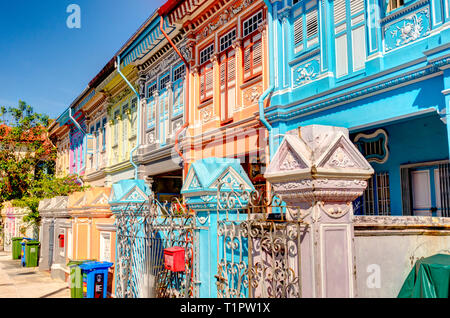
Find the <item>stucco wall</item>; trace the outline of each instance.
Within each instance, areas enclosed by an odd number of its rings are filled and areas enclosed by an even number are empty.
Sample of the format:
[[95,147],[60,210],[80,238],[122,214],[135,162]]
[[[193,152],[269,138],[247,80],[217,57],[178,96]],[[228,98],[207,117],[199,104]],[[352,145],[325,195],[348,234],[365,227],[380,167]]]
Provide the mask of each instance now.
[[[438,236],[434,231],[424,233],[424,230],[386,230],[381,233],[377,231],[368,230],[366,231],[355,231],[355,245],[356,261],[357,283],[357,297],[368,298],[380,297],[387,298],[396,298],[407,276],[417,260],[423,257],[428,257],[440,253],[450,254],[450,231],[442,231]],[[378,269],[379,267],[379,286],[377,286],[373,275],[377,275]]]

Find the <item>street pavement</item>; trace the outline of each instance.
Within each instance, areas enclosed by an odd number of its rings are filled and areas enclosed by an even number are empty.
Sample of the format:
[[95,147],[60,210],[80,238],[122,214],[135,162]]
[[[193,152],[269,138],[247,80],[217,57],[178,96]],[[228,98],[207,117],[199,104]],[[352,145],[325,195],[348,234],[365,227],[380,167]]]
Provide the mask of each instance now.
[[60,280],[52,279],[49,272],[43,271],[39,271],[38,268],[26,268],[22,267],[19,260],[12,260],[11,256],[11,252],[0,251],[0,298],[70,298],[70,290],[67,283]]

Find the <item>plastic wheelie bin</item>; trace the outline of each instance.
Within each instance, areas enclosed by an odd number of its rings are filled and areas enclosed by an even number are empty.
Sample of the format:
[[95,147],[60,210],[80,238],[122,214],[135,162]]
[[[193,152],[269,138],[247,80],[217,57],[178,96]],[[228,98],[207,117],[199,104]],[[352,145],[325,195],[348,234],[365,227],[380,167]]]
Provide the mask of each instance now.
[[14,260],[21,259],[21,241],[25,238],[21,237],[14,237],[10,240],[12,240],[12,259]]
[[86,262],[91,262],[96,260],[71,260],[67,265],[70,269],[70,282],[71,298],[83,298],[83,284],[81,268],[78,266]]
[[26,242],[33,240],[29,238],[23,238],[20,244],[21,246],[21,252],[20,256],[21,262],[21,264],[24,268],[26,265],[26,257],[25,248]]
[[28,267],[37,267],[39,263],[39,259],[40,241],[29,240],[25,242],[25,266]]
[[109,268],[113,266],[113,263],[109,262],[86,262],[78,266],[81,268],[83,283],[83,298],[107,298],[107,294],[108,272]]

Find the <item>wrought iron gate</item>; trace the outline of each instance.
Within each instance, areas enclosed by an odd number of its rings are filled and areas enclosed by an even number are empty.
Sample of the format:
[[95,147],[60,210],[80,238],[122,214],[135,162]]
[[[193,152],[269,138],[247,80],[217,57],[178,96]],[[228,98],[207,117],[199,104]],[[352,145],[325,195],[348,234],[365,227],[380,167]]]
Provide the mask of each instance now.
[[223,183],[218,186],[217,196],[218,200],[217,209],[218,216],[217,255],[218,272],[216,276],[217,282],[218,297],[225,298],[235,297],[294,298],[301,297],[301,253],[300,248],[301,234],[305,229],[305,224],[299,210],[288,207],[280,198],[265,191],[246,191],[243,186],[240,191],[220,191],[225,186],[229,189],[233,189],[230,184]]
[[[116,298],[150,298],[195,297],[195,291],[193,286],[194,272],[194,228],[195,224],[193,215],[177,200],[161,203],[152,197],[148,202],[140,204],[129,204],[123,207],[116,216],[117,234],[116,287]],[[185,252],[185,272],[172,272],[164,268],[164,249],[175,246],[182,247]]]

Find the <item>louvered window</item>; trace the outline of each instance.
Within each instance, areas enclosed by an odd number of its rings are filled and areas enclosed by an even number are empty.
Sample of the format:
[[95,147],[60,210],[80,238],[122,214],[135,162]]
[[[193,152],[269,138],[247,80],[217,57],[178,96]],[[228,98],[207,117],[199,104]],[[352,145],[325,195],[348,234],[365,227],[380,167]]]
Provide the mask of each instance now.
[[299,53],[305,49],[317,46],[319,42],[319,21],[317,0],[310,0],[312,1],[298,3],[294,11],[294,22],[293,26],[294,42],[295,53]]
[[137,114],[137,98],[133,98],[131,105],[131,137],[132,137],[136,136],[136,132]]
[[228,123],[232,118],[233,112],[236,102],[236,65],[235,50],[231,48],[230,49],[222,53],[220,57],[220,99],[221,119],[222,123]]
[[125,158],[126,156],[128,148],[127,146],[128,144],[127,140],[128,136],[128,106],[129,108],[128,104],[125,104],[123,107],[122,112],[123,116],[122,117],[122,129],[123,127],[122,134],[122,153]]
[[118,127],[119,123],[118,121],[120,112],[118,111],[120,110],[116,110],[114,114],[114,121],[113,138],[113,144],[116,145],[118,144]]
[[212,44],[200,52],[200,64],[201,62],[200,71],[200,101],[203,102],[213,97],[213,64],[211,61],[211,57],[214,51],[214,45]]
[[102,149],[103,151],[106,150],[106,128],[107,120],[105,116],[102,121],[101,132],[102,130]]
[[264,12],[260,11],[244,21],[243,26],[244,43],[243,58],[244,80],[245,82],[261,74],[263,69],[263,62],[262,64],[263,53],[262,36],[257,27],[259,26],[263,19],[263,13]]
[[348,75],[360,70],[364,69],[365,65],[366,55],[365,19],[365,14],[364,0],[335,0],[334,7],[333,11],[334,19],[335,50],[336,54],[336,77],[342,77]]

